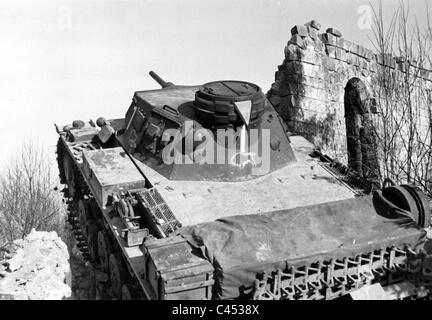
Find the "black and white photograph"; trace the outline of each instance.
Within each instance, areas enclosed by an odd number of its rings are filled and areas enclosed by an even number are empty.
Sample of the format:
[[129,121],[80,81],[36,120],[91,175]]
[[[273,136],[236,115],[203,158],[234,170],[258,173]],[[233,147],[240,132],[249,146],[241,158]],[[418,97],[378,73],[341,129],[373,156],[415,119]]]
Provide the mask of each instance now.
[[146,302],[143,306],[160,310],[162,319],[241,316],[267,318],[273,308],[288,308],[291,300],[432,300],[432,3],[420,0],[0,0],[0,305],[7,300],[168,300],[162,304]]

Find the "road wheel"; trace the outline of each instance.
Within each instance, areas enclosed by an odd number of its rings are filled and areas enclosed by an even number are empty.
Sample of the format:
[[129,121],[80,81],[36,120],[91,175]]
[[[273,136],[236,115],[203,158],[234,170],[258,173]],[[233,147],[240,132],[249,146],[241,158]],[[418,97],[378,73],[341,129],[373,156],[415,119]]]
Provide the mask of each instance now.
[[125,279],[125,274],[122,266],[120,261],[116,258],[116,256],[112,253],[109,258],[109,273],[111,285],[114,297],[118,299],[122,299],[123,285],[123,283]]

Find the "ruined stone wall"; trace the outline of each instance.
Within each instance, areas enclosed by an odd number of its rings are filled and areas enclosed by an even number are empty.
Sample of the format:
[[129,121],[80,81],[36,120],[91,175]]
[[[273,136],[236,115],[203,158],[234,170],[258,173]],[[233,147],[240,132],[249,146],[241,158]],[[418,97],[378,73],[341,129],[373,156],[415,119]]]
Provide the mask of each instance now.
[[[325,153],[334,158],[344,163],[348,163],[347,148],[346,119],[346,101],[345,90],[350,80],[359,79],[364,85],[365,89],[359,93],[360,98],[367,109],[368,116],[375,117],[374,123],[380,124],[379,115],[374,115],[376,103],[381,99],[377,93],[383,78],[383,73],[394,79],[402,79],[406,68],[406,63],[400,59],[394,58],[389,55],[376,54],[372,51],[343,38],[341,32],[332,28],[327,29],[325,33],[320,33],[321,25],[314,20],[304,25],[297,25],[291,30],[292,36],[285,48],[285,58],[275,74],[275,81],[267,95],[269,99],[286,122],[290,131],[305,136]],[[420,86],[431,87],[432,73],[427,70],[419,70]],[[425,120],[428,115],[426,105],[419,105],[418,108]],[[428,126],[427,120],[420,125]]]
[[[60,238],[55,231],[45,232],[32,230],[28,236],[0,246],[0,300],[89,300],[105,298],[96,294],[96,279],[98,275],[89,262],[86,262],[76,246],[76,241],[68,224],[65,231]],[[107,279],[98,279],[103,282]]]
[[55,231],[49,232],[40,232],[33,230],[30,234],[23,239],[19,239],[0,247],[0,300],[55,300],[68,299],[72,296],[71,285],[71,277],[68,248]]

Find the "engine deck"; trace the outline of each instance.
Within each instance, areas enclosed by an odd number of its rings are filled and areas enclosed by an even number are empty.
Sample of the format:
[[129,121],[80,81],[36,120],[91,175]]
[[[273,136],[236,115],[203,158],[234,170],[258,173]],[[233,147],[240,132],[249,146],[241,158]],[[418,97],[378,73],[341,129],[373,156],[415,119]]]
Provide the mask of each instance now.
[[224,217],[253,214],[259,214],[267,212],[311,205],[327,202],[354,198],[355,192],[338,180],[319,164],[318,160],[312,158],[308,155],[313,151],[313,145],[302,137],[294,136],[289,139],[298,161],[265,176],[253,180],[237,182],[187,181],[181,181],[169,180],[149,167],[137,162],[146,177],[158,190],[179,221],[186,226],[213,221]]

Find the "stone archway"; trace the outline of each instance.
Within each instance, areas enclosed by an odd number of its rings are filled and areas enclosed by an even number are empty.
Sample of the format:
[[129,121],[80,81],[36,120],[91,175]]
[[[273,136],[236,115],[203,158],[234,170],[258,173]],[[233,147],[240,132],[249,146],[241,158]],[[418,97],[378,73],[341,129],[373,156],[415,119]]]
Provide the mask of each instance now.
[[357,172],[360,176],[376,180],[379,176],[379,172],[375,131],[371,119],[371,103],[374,99],[369,99],[368,91],[364,83],[359,78],[352,78],[347,84],[345,91],[344,102],[348,156],[348,163],[349,167]]

